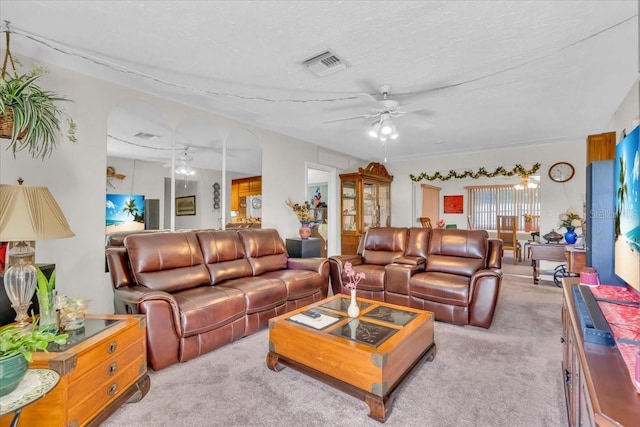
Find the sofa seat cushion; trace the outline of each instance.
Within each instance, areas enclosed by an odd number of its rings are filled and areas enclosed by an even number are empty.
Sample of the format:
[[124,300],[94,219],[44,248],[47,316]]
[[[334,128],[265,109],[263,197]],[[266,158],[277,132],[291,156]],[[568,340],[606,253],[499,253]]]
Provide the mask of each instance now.
[[321,291],[323,281],[321,275],[314,271],[304,270],[286,269],[271,272],[263,274],[259,277],[281,280],[286,285],[287,291],[287,300],[294,300],[306,297]]
[[454,274],[435,272],[426,272],[414,275],[410,281],[410,293],[411,297],[432,301],[444,304],[460,306],[467,306],[469,303],[469,286],[470,278]]
[[[358,283],[358,290],[375,291],[384,291],[385,265],[378,265],[364,264],[362,265],[355,265],[352,267],[356,274],[361,272],[365,274],[365,278]],[[344,284],[349,283],[349,279],[343,272],[342,279]]]
[[184,337],[195,335],[219,328],[243,317],[246,309],[246,302],[243,293],[236,289],[210,286],[202,286],[200,287],[174,293],[173,296],[177,302],[180,312],[180,321]]
[[287,297],[287,287],[281,280],[260,276],[258,277],[251,277],[231,280],[217,286],[222,287],[227,287],[237,289],[243,293],[246,301],[246,314],[256,313],[272,309],[286,303]]

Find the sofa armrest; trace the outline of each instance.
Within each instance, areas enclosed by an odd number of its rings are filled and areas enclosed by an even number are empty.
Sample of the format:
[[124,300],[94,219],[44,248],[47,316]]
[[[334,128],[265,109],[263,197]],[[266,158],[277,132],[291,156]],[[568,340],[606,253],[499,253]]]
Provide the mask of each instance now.
[[322,273],[326,264],[328,269],[328,260],[325,258],[288,258],[287,263],[287,269],[304,270],[315,271],[322,275]]
[[359,255],[336,255],[338,256],[333,256],[328,259],[330,267],[330,273],[332,290],[334,295],[337,295],[343,292],[343,286],[342,275],[344,266],[347,262],[351,262],[352,265],[360,265],[364,264],[364,258]]
[[495,311],[499,294],[503,274],[500,269],[490,268],[492,269],[481,270],[475,273],[471,278],[470,286],[469,323],[470,325],[488,328],[491,324]]
[[502,246],[503,242],[499,239],[489,239],[489,243],[487,264],[488,268],[501,269],[502,253]]
[[385,265],[385,291],[388,292],[404,295],[409,295],[409,284],[412,276],[417,273],[425,270],[425,263],[424,262],[417,264],[402,264],[396,263]]
[[287,267],[288,269],[312,271],[316,272],[320,275],[322,284],[322,297],[325,298],[328,296],[330,269],[328,258],[288,258],[287,263]]
[[394,264],[416,265],[425,265],[427,260],[423,257],[419,256],[408,256],[407,255],[394,259]]
[[179,308],[176,300],[171,294],[160,291],[152,290],[142,286],[131,286],[114,289],[114,298],[117,313],[138,314],[145,314],[147,323],[147,347],[148,361],[152,369],[158,370],[179,362],[180,341],[183,334],[181,325]]
[[352,265],[360,265],[364,264],[364,257],[360,255],[336,255],[329,258],[330,262],[332,260],[338,264],[342,269],[346,262],[351,262]]
[[159,304],[153,304],[153,317],[161,316],[171,320],[173,324],[173,330],[177,336],[182,336],[182,332],[180,320],[180,310],[174,297],[169,293],[150,289],[143,286],[130,286],[116,289],[114,292],[114,297],[116,313],[129,314],[144,314],[149,315],[150,302],[156,302]]

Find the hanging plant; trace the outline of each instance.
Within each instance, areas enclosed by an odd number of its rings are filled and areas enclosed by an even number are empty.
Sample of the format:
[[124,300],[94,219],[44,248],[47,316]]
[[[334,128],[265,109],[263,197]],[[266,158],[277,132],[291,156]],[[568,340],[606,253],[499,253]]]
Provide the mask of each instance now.
[[491,178],[499,175],[508,176],[529,176],[535,174],[542,165],[539,163],[535,163],[531,169],[527,170],[521,164],[516,164],[513,169],[507,170],[503,167],[496,168],[493,172],[489,172],[483,167],[479,168],[476,172],[469,170],[459,173],[454,170],[450,170],[448,174],[444,175],[439,172],[430,175],[424,172],[417,176],[410,174],[410,179],[415,182],[418,182],[424,179],[431,181],[438,179],[443,181],[447,181],[453,178],[461,179],[468,178],[477,179],[483,177]]
[[[28,74],[18,74],[15,66],[16,62],[10,52],[10,32],[5,30],[6,40],[6,49],[0,79],[0,138],[10,139],[8,150],[13,152],[14,158],[18,151],[27,150],[33,158],[46,158],[51,154],[56,145],[56,139],[60,133],[60,127],[61,119],[66,116],[68,127],[67,136],[70,142],[78,142],[75,135],[76,123],[57,106],[58,101],[71,101],[54,93],[41,89],[37,84],[38,79],[46,72],[40,67],[34,67]],[[13,75],[7,68],[10,63]]]

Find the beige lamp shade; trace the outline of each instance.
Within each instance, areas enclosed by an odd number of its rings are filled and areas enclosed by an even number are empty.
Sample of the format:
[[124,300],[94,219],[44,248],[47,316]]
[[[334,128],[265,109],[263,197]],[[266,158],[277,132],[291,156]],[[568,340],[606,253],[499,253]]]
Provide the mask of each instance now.
[[12,185],[6,185],[0,184],[0,242],[48,240],[71,237],[75,235],[70,229],[69,225],[59,206],[49,191],[47,187]]

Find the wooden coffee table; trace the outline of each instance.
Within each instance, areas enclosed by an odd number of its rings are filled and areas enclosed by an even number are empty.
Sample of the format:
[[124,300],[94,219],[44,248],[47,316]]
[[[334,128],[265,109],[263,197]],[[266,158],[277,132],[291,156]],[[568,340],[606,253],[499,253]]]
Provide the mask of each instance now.
[[[432,361],[436,354],[436,345],[434,341],[434,321],[432,312],[361,298],[357,299],[360,310],[359,318],[351,318],[346,314],[350,298],[345,295],[337,295],[269,320],[269,352],[267,356],[267,366],[274,371],[280,371],[286,365],[307,374],[366,402],[370,409],[369,416],[381,422],[385,421],[390,413],[395,394],[414,367],[424,360]],[[309,311],[320,314],[321,318],[315,319],[301,314]]]

